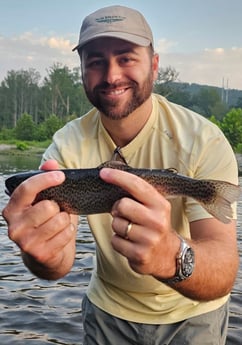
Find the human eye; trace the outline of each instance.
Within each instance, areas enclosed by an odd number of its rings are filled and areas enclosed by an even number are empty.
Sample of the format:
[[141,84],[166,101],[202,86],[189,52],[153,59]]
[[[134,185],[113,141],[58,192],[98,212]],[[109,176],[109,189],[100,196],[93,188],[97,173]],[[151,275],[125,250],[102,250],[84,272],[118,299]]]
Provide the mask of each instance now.
[[130,55],[124,55],[126,56],[121,56],[119,61],[122,66],[126,66],[128,67],[133,65],[135,61],[134,57],[133,57]]
[[93,69],[97,69],[103,67],[104,63],[103,59],[89,59],[91,60],[87,61],[87,68]]

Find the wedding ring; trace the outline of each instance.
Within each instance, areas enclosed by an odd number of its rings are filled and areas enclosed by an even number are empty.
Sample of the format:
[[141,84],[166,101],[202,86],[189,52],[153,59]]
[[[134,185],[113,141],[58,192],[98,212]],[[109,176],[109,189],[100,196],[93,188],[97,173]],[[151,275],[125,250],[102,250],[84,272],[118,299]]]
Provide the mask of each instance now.
[[130,232],[132,228],[133,224],[132,222],[129,222],[126,229],[124,237],[125,239],[129,239],[128,235]]

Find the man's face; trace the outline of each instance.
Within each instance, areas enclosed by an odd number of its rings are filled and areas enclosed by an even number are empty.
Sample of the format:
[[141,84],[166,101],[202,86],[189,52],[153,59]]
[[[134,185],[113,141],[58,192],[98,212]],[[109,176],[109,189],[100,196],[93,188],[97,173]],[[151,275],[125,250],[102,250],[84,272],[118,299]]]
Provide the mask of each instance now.
[[120,39],[110,38],[99,38],[85,45],[81,53],[82,67],[82,72],[83,84],[88,98],[93,105],[106,116],[112,119],[120,119],[126,117],[147,100],[151,94],[158,67],[158,61],[157,56],[151,54],[149,47],[141,47]]

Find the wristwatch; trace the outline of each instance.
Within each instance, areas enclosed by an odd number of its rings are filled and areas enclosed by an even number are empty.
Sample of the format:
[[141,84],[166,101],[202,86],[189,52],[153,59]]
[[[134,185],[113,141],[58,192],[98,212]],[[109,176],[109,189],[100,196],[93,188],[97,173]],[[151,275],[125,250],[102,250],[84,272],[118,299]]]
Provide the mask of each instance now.
[[167,279],[162,279],[161,281],[165,283],[171,284],[180,282],[185,280],[191,276],[194,270],[195,262],[195,258],[194,251],[191,247],[182,237],[178,235],[181,241],[181,243],[179,251],[176,257],[176,272],[174,277]]

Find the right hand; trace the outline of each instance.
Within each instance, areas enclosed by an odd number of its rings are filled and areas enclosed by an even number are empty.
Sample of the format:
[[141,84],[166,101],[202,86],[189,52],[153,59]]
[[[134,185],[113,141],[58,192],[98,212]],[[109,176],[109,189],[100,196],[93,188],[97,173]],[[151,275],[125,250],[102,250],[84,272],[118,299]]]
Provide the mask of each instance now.
[[[40,174],[32,177],[22,183],[16,188],[2,213],[8,225],[8,232],[9,238],[19,246],[22,252],[24,262],[33,273],[40,277],[48,279],[56,279],[66,274],[71,269],[75,255],[75,238],[78,219],[76,215],[71,215],[66,212],[61,212],[58,204],[53,201],[47,200],[43,200],[37,203],[33,204],[37,194],[44,189],[61,184],[65,178],[64,172],[59,171],[53,171]],[[58,165],[56,161],[51,160],[46,162],[42,165],[41,169],[48,170],[58,169]]]

